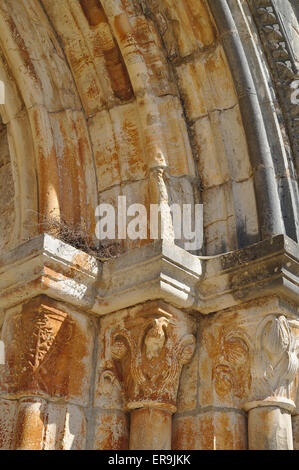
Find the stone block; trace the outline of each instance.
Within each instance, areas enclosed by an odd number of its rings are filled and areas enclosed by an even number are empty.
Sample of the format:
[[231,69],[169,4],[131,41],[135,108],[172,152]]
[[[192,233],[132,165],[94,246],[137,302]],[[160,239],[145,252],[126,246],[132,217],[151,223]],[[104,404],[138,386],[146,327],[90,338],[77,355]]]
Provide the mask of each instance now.
[[237,412],[229,411],[219,411],[215,410],[195,415],[174,417],[172,445],[173,450],[247,450],[247,425],[245,416]]
[[49,401],[46,412],[46,421],[44,433],[44,450],[81,450],[86,448],[86,435],[87,425],[84,410],[76,405],[55,403]]
[[290,413],[275,407],[261,407],[250,410],[248,417],[248,432],[249,450],[255,450],[293,450],[293,440],[291,418]]
[[14,401],[1,399],[0,402],[0,450],[13,450],[13,440],[15,432],[16,413],[18,404],[17,401]]
[[190,362],[183,367],[178,391],[177,404],[177,409],[179,413],[189,412],[195,410],[197,406],[198,390],[199,385],[198,368],[198,350],[196,350]]
[[232,79],[225,56],[223,49],[219,46],[214,53],[190,63],[181,65],[177,67],[178,83],[185,102],[187,117],[191,122],[216,110],[224,110],[237,105],[237,99]]
[[113,125],[109,111],[104,110],[89,119],[88,124],[95,160],[96,168],[98,179],[98,191],[101,192],[115,185],[120,184],[121,180],[120,173],[120,166],[113,126]]
[[139,15],[131,18],[130,23],[132,27],[132,34],[136,42],[137,46],[141,52],[149,73],[149,84],[154,94],[159,96],[175,94],[175,88],[171,80],[169,67],[163,52],[161,40],[153,22],[144,16]]
[[166,143],[169,169],[170,173],[175,176],[179,176],[186,175],[195,176],[195,167],[191,147],[189,142],[187,126],[183,116],[183,111],[178,98],[168,96],[159,101],[159,107],[164,138]]
[[10,207],[14,205],[14,198],[15,194],[13,177],[12,173],[12,169],[10,163],[0,167],[0,194],[1,206],[0,213],[12,208]]
[[110,413],[101,411],[96,415],[95,424],[95,429],[94,450],[127,450],[129,443],[128,418],[124,413]]
[[115,108],[110,111],[116,143],[117,153],[119,161],[121,178],[122,182],[141,179],[145,177],[146,173],[146,163],[142,141],[142,134],[140,130],[138,110],[135,102]]
[[292,426],[293,436],[294,446],[294,450],[299,450],[299,416],[297,415],[296,415],[292,417]]
[[223,407],[239,407],[248,399],[251,383],[250,353],[246,335],[237,325],[236,318],[231,318],[229,323],[224,319],[217,322],[213,322],[209,319],[202,319],[201,326],[199,360],[199,375],[200,379],[199,390],[199,402],[202,407],[214,406]]
[[[142,409],[138,409],[131,412],[131,416],[130,427],[131,431],[130,436],[130,450],[150,450],[154,449],[161,450],[171,450],[171,436],[172,416],[168,411],[150,408],[144,408]],[[132,432],[133,428],[135,432]]]
[[198,159],[198,170],[203,188],[207,188],[225,183],[230,179],[228,168],[228,164],[225,158],[220,157],[225,154],[220,130],[218,124],[213,119],[213,115],[209,116],[203,117],[196,121],[196,122],[192,128],[194,136],[194,143],[196,155]]

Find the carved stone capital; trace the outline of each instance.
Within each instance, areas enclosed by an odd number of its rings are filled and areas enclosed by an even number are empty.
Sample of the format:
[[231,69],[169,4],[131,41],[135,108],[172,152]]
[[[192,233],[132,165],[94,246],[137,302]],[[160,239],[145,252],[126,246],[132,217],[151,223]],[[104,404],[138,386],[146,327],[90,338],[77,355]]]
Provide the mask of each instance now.
[[257,326],[256,331],[252,354],[252,369],[251,373],[252,377],[251,398],[249,402],[243,407],[247,410],[261,406],[277,406],[292,412],[295,410],[295,404],[293,399],[295,395],[295,381],[298,370],[298,362],[299,343],[294,333],[293,329],[298,327],[297,322],[290,320],[285,316],[281,314],[270,314],[263,318]]
[[[74,323],[67,313],[59,308],[51,300],[44,296],[40,296],[21,306],[9,315],[4,327],[4,335],[6,348],[6,363],[4,372],[1,377],[1,393],[19,396],[29,393],[33,394],[46,393],[51,395],[56,392],[55,386],[50,383],[53,379],[53,372],[57,382],[62,372],[62,365],[65,351],[73,335]],[[63,377],[64,383],[65,387],[65,377]],[[63,376],[67,375],[67,370]]]
[[[205,406],[243,407],[246,411],[261,406],[274,406],[294,412],[298,381],[299,323],[296,310],[293,306],[278,298],[272,298],[261,302],[254,302],[246,303],[242,309],[233,309],[203,320],[201,348],[199,362],[199,372],[201,377],[200,396],[201,403]],[[209,388],[213,389],[215,393],[211,396]]]
[[188,316],[179,311],[160,302],[153,302],[145,305],[141,312],[135,317],[126,319],[123,325],[112,332],[111,343],[111,352],[119,380],[123,384],[127,410],[145,407],[153,407],[168,410],[172,413],[176,411],[176,400],[181,371],[184,364],[190,361],[194,353],[196,341],[194,335],[194,324]]

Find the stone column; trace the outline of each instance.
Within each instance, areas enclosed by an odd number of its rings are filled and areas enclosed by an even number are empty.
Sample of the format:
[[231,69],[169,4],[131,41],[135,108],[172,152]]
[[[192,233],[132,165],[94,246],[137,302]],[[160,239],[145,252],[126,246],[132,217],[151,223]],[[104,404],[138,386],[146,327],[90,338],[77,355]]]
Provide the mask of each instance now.
[[44,425],[44,421],[46,406],[46,400],[35,397],[33,398],[24,398],[20,400],[17,414],[17,418],[15,430],[15,441],[14,446],[15,450],[42,450],[43,446]]
[[261,402],[259,407],[253,408],[248,412],[248,430],[249,450],[293,450],[293,442],[291,416],[290,412],[279,406],[272,406]]
[[284,315],[276,314],[265,316],[258,325],[252,353],[252,383],[251,400],[244,405],[244,409],[248,412],[248,434],[250,450],[293,450],[293,443],[291,413],[295,412],[294,394],[295,380],[298,368],[297,347],[295,337],[292,330],[292,323]]
[[296,414],[292,417],[292,421],[293,437],[294,450],[299,450],[299,394],[297,390],[296,410]]
[[195,350],[194,324],[188,316],[174,308],[160,302],[152,302],[145,305],[140,314],[134,318],[128,318],[123,326],[116,329],[112,332],[111,345],[112,357],[115,362],[124,390],[126,398],[126,407],[130,412],[130,450],[164,450],[171,449],[172,414],[176,411],[176,403],[178,387],[182,368],[191,358]]
[[153,407],[144,407],[131,411],[131,426],[130,441],[129,445],[131,450],[144,450],[148,449],[163,450],[171,450],[172,424],[172,412]]

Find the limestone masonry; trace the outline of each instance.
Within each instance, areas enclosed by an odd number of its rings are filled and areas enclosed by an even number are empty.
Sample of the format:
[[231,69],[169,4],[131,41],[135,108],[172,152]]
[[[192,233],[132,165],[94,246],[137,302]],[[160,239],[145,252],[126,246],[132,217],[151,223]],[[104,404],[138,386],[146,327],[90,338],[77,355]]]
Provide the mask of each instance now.
[[[146,450],[299,450],[299,29],[297,0],[0,0],[0,449],[43,450]],[[203,209],[203,248],[187,251],[185,231],[178,240],[172,215],[160,212],[159,227],[165,230],[152,240],[148,222],[147,236],[135,239],[129,236],[111,240],[97,239],[97,207],[107,203],[117,210],[120,198],[128,205],[141,204],[149,215],[151,205],[188,207],[197,228],[199,204]]]

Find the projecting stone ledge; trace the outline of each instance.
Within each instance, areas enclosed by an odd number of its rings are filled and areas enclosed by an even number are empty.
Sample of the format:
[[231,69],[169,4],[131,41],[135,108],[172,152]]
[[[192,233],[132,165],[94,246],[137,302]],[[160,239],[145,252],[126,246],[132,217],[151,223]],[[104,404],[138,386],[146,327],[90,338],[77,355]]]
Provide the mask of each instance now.
[[53,299],[65,301],[97,315],[103,315],[150,300],[160,299],[182,308],[195,310],[206,314],[234,306],[253,299],[274,295],[297,301],[299,297],[299,246],[286,236],[280,235],[238,251],[210,258],[198,257],[169,242],[158,241],[102,263],[95,258],[49,235],[44,234],[21,245],[12,251],[0,257],[0,308],[7,308],[44,293]]
[[198,257],[192,255],[181,248],[169,242],[159,241],[102,263],[97,259],[49,235],[44,234],[23,244],[7,254],[0,257],[0,308],[7,308],[41,294],[45,294],[57,300],[62,300],[81,308],[88,312],[102,315],[116,311],[148,300],[163,299],[178,306],[191,307],[195,304],[196,288],[202,272],[201,263]]
[[298,303],[299,297],[299,245],[285,235],[279,235],[239,250],[211,258],[204,263],[203,274],[198,291],[198,296],[196,309],[205,314],[226,309],[245,302],[263,297],[277,295],[282,298]]

